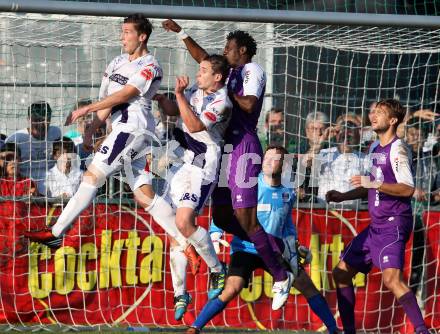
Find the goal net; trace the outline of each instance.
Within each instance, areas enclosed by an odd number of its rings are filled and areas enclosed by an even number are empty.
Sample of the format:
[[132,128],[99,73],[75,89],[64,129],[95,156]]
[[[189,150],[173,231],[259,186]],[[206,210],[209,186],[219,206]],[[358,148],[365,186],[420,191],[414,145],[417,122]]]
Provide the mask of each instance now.
[[[415,233],[408,245],[405,256],[405,277],[416,292],[428,326],[440,328],[439,276],[440,268],[440,215],[436,210],[436,192],[440,187],[440,178],[437,185],[439,121],[429,112],[440,113],[438,105],[440,53],[440,30],[350,26],[331,26],[180,20],[180,24],[191,37],[210,52],[221,53],[228,33],[237,29],[248,31],[258,42],[258,51],[254,60],[264,68],[268,78],[263,108],[258,130],[263,144],[281,143],[300,161],[311,159],[345,142],[353,152],[367,152],[368,146],[374,138],[368,122],[368,112],[373,103],[383,98],[397,98],[408,110],[407,121],[401,132],[414,150],[418,198],[413,200]],[[187,285],[193,300],[182,322],[174,320],[173,295],[169,263],[169,241],[161,228],[142,210],[138,209],[127,186],[117,178],[111,177],[99,191],[96,199],[66,236],[63,247],[53,251],[39,244],[27,245],[22,233],[25,229],[42,227],[55,221],[69,195],[54,197],[46,191],[29,195],[28,184],[17,176],[11,177],[4,165],[24,154],[22,150],[8,157],[2,152],[0,158],[2,168],[0,214],[1,265],[0,276],[0,320],[9,328],[31,328],[57,326],[154,326],[169,327],[189,325],[207,300],[208,271],[204,264],[195,278],[188,272]],[[97,100],[101,79],[107,64],[121,52],[119,37],[122,18],[0,13],[0,116],[0,133],[7,136],[30,128],[28,109],[31,103],[44,100],[51,105],[50,124],[79,144],[84,124],[64,127],[65,119],[80,101]],[[325,205],[322,196],[324,188],[344,190],[351,172],[350,159],[343,159],[335,166],[317,168],[296,164],[294,171],[300,178],[297,203],[293,215],[300,242],[312,249],[313,261],[306,269],[315,284],[325,297],[340,324],[334,283],[330,273],[347,243],[370,222],[365,203],[351,203],[341,206]],[[310,309],[305,298],[293,289],[286,307],[276,312],[270,310],[272,279],[267,273],[257,270],[250,285],[208,326],[269,329],[320,330],[323,325]],[[357,288],[356,318],[357,328],[365,331],[406,333],[413,330],[401,307],[383,285],[378,270],[368,276],[358,275],[354,281]],[[153,33],[148,43],[149,51],[157,57],[164,69],[161,92],[173,92],[175,77],[186,73],[194,83],[197,65],[175,34],[166,32],[161,27],[161,20],[155,20]],[[61,164],[53,157],[55,141],[47,136],[28,140],[28,160],[21,158],[19,171],[25,164],[30,170],[40,168],[45,172]],[[171,122],[160,118],[156,105],[157,131],[166,155]],[[156,154],[149,165],[158,176],[154,184],[159,188],[166,171]],[[207,227],[211,221],[209,205],[198,219],[200,225]],[[46,173],[33,176],[35,183],[45,183]],[[227,262],[230,249],[221,249],[220,257]],[[310,150],[312,141],[319,141],[319,149]],[[34,143],[41,145],[36,153]]]

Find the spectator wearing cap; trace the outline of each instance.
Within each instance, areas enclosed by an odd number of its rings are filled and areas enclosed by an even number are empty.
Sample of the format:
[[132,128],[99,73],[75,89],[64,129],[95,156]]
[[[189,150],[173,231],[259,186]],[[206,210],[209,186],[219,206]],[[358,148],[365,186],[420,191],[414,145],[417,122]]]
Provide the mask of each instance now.
[[61,141],[54,143],[53,148],[53,159],[57,162],[47,173],[45,186],[46,185],[47,197],[57,197],[68,198],[72,197],[80,185],[82,174],[80,169],[78,156],[75,152],[75,146],[73,141],[67,137],[63,137]]
[[[353,189],[350,180],[352,176],[364,174],[364,167],[363,167],[365,156],[360,149],[360,127],[359,118],[356,114],[348,113],[336,119],[336,126],[330,130],[335,133],[335,144],[333,147],[322,149],[317,157],[316,172],[318,176],[318,201],[325,204],[325,196],[328,191],[333,189],[337,189],[342,192],[346,192]],[[357,201],[345,201],[343,205],[350,204],[352,205],[357,203]]]
[[60,140],[61,136],[61,130],[57,127],[50,125],[52,110],[49,104],[44,101],[40,101],[31,104],[28,109],[29,127],[19,130],[12,134],[6,139],[6,143],[15,143],[18,147],[21,153],[20,172],[24,177],[30,177],[36,184],[38,192],[43,193],[44,189],[44,182],[47,171],[53,167],[55,163],[52,159],[52,147],[54,142]]

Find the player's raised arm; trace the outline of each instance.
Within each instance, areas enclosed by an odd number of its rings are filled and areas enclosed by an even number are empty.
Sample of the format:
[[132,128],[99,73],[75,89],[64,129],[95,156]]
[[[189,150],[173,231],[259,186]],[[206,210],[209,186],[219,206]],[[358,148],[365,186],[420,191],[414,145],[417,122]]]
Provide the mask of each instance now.
[[202,121],[194,114],[184,94],[184,89],[189,85],[189,80],[187,76],[183,76],[181,77],[177,77],[176,80],[175,93],[177,102],[182,120],[185,125],[190,133],[199,132],[207,129],[206,128]]
[[201,47],[189,36],[185,32],[180,25],[178,25],[173,19],[168,19],[162,22],[163,28],[167,31],[172,31],[178,34],[179,38],[184,42],[186,47],[193,58],[195,60],[199,63],[208,57],[208,53]]
[[329,202],[335,202],[337,203],[349,200],[353,200],[365,198],[368,196],[368,189],[363,187],[359,187],[344,193],[335,190],[331,190],[327,192],[326,197],[326,201]]

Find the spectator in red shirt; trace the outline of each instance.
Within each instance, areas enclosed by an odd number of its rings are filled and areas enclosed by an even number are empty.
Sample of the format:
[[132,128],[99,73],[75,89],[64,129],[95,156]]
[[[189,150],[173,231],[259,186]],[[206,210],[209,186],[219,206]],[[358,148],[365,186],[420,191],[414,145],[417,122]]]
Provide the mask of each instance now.
[[6,197],[0,200],[0,265],[4,265],[17,254],[21,254],[26,251],[26,241],[22,236],[22,232],[26,230],[29,220],[28,203],[29,197],[36,193],[36,187],[32,180],[21,176],[18,166],[20,159],[20,149],[13,143],[6,143],[0,150],[0,197]]

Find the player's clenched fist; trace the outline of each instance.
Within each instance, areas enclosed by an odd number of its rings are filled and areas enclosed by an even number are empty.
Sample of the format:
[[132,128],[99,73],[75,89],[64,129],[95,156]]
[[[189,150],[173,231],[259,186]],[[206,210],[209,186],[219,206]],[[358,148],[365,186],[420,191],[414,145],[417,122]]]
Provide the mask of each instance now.
[[189,80],[188,76],[181,76],[176,78],[175,93],[176,95],[181,94],[183,93],[185,89],[188,85],[189,84]]
[[171,19],[168,19],[162,22],[162,24],[163,28],[167,31],[172,31],[177,33],[181,31],[182,29],[175,21]]
[[341,192],[335,190],[331,190],[326,193],[326,201],[329,202],[341,202],[344,200],[343,195]]

